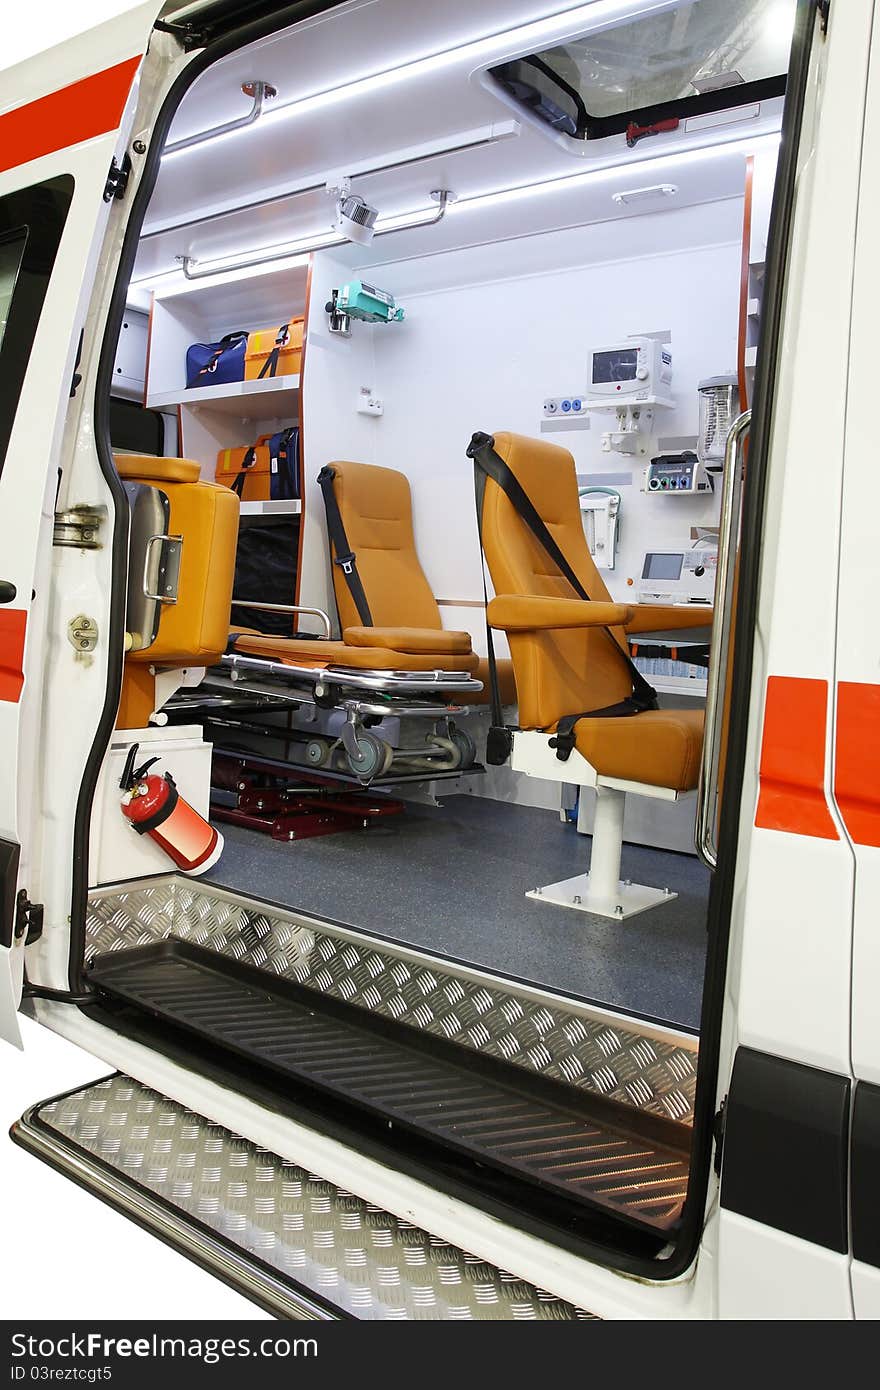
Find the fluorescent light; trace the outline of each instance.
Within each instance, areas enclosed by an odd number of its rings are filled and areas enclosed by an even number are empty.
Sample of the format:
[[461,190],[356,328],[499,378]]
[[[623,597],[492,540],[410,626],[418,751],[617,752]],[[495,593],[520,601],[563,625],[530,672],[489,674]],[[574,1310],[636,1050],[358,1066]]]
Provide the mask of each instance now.
[[731,138],[719,144],[639,159],[606,164],[571,175],[564,175],[538,182],[461,198],[449,210],[457,215],[462,212],[516,201],[559,191],[566,192],[571,189],[625,174],[632,175],[636,169],[650,168],[652,175],[660,176],[668,168],[671,172],[686,163],[706,162],[741,148],[744,154],[778,149],[779,135],[775,133],[756,137]]
[[[258,124],[259,130],[290,115],[301,115],[400,84],[413,78],[431,75],[457,63],[466,62],[474,69],[499,62],[517,53],[528,53],[644,15],[677,9],[694,0],[644,0],[634,7],[632,0],[593,0],[547,17],[421,58],[415,59],[285,103],[276,100],[271,109],[264,112]],[[215,136],[210,143],[218,143],[242,134],[246,127]],[[187,153],[186,148],[164,154],[163,159],[175,159]]]

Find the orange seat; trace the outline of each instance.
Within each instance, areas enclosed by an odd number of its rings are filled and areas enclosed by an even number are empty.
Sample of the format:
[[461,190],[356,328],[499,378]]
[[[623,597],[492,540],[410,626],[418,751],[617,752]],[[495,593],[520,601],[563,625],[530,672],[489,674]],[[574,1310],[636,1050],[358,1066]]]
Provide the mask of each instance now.
[[[179,544],[179,571],[174,601],[161,602],[156,636],[143,646],[144,634],[130,634],[137,647],[127,652],[118,724],[122,728],[144,727],[156,705],[155,671],[215,665],[227,646],[239,515],[238,498],[228,489],[200,479],[200,464],[187,459],[117,453],[114,461],[122,481],[155,489],[167,507],[167,538]],[[155,569],[157,536],[135,538],[133,528],[130,583],[147,590],[147,570]],[[145,548],[136,553],[133,547],[146,541]]]
[[[574,460],[568,451],[550,443],[507,433],[473,438],[472,451],[483,487],[481,537],[496,596],[488,606],[488,622],[508,635],[519,697],[519,729],[513,731],[510,758],[514,770],[595,790],[590,871],[531,891],[540,901],[619,920],[671,901],[676,895],[665,889],[620,880],[625,798],[628,791],[668,801],[698,785],[703,733],[703,711],[647,708],[633,714],[634,679],[627,652],[627,633],[706,626],[707,610],[644,608],[613,602],[593,562],[584,533]],[[499,460],[514,475],[579,584],[579,594],[496,480]],[[575,716],[572,748],[554,738],[561,720]],[[623,705],[617,717],[600,712]]]
[[[345,640],[361,646],[371,642],[401,651],[430,651],[443,658],[435,663],[449,669],[463,669],[449,664],[448,654],[471,652],[470,634],[443,630],[439,606],[422,568],[415,546],[410,485],[405,475],[394,469],[349,461],[332,462],[334,493],[350,547],[356,557],[357,570],[367,599],[373,626],[364,627],[340,564],[332,565],[335,597]],[[503,660],[497,663],[503,704],[517,702],[512,662]],[[470,669],[483,684],[481,695],[469,698],[469,703],[484,702],[489,698],[489,680],[486,659],[474,657]],[[387,641],[389,631],[398,635]]]
[[[497,596],[489,605],[489,623],[507,632],[519,696],[519,720],[521,728],[552,731],[563,716],[610,707],[626,699],[633,689],[625,654],[628,629],[706,626],[707,611],[661,609],[614,604],[592,560],[584,533],[574,460],[568,451],[548,442],[502,432],[495,437],[495,451],[514,473],[592,601],[581,601],[498,485],[491,478],[486,481],[481,521],[484,552]],[[577,749],[601,776],[683,791],[697,786],[703,722],[701,710],[651,710],[621,718],[580,719],[574,729]]]

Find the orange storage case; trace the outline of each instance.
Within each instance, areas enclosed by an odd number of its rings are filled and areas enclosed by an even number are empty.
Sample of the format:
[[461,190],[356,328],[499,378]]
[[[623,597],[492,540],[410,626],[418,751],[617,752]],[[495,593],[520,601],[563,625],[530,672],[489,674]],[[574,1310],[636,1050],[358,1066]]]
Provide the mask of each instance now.
[[[304,323],[303,317],[290,319],[286,326],[286,341],[279,345],[278,338],[285,325],[251,332],[248,337],[245,359],[245,381],[260,378],[260,373],[265,370],[265,376],[284,376],[299,373],[301,369]],[[276,346],[279,350],[274,372],[267,365]]]
[[[233,485],[238,477],[243,474],[244,479],[243,488],[239,495],[242,501],[266,501],[270,499],[271,478],[269,441],[271,435],[261,435],[253,446],[226,449],[218,452],[215,478],[216,482],[237,492]],[[247,469],[243,468],[244,460],[251,448],[255,454],[254,463]]]

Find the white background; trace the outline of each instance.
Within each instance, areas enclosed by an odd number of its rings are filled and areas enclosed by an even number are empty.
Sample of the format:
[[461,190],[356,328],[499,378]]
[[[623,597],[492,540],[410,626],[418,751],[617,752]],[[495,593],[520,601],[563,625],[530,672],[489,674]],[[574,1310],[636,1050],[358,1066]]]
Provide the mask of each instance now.
[[[80,1049],[23,1018],[24,1055],[0,1043],[0,1248],[3,1252],[2,1316],[9,1320],[138,1318],[146,1320],[190,1318],[233,1319],[266,1318],[266,1314],[13,1144],[6,1137],[10,1125],[35,1102],[106,1074],[108,1069]],[[0,68],[12,65],[132,7],[123,0],[39,0],[39,6],[5,6]],[[0,110],[3,105],[3,83],[0,75]]]

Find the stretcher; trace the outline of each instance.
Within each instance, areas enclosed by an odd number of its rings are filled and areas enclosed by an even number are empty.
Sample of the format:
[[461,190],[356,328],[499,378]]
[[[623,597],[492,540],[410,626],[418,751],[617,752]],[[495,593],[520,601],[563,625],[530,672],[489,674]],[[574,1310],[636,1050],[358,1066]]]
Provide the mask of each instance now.
[[[477,749],[470,735],[454,723],[482,693],[482,683],[471,674],[477,663],[467,633],[437,632],[435,645],[424,631],[370,629],[368,635],[347,628],[342,642],[330,640],[330,617],[321,610],[294,605],[269,605],[233,600],[233,609],[257,609],[318,618],[325,634],[319,637],[272,637],[250,632],[232,632],[228,650],[207,674],[198,691],[180,696],[171,706],[190,716],[197,709],[210,720],[213,701],[214,719],[229,733],[283,743],[288,762],[367,786],[379,779],[457,773],[475,769]],[[235,712],[254,714],[260,722],[236,720]],[[440,652],[404,650],[434,645],[446,648]]]

